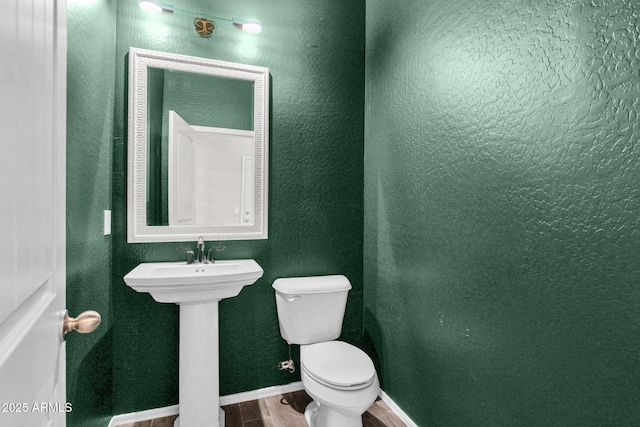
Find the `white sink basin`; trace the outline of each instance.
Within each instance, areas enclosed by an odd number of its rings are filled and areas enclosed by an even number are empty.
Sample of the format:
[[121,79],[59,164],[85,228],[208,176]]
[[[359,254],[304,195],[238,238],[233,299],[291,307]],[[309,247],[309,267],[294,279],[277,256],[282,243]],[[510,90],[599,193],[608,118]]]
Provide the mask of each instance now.
[[124,276],[124,280],[128,286],[139,292],[149,293],[158,302],[180,304],[179,367],[179,416],[173,427],[217,427],[225,425],[225,415],[219,404],[219,383],[218,300],[237,296],[244,286],[251,285],[263,275],[263,269],[252,259],[242,260],[218,260],[211,264],[187,264],[183,262],[143,263]]
[[241,260],[219,260],[211,264],[187,264],[183,262],[143,263],[124,276],[124,280],[128,286],[139,292],[148,292],[158,302],[179,304],[220,300],[238,295],[243,287],[252,284],[264,274],[262,269],[253,259],[245,259]]

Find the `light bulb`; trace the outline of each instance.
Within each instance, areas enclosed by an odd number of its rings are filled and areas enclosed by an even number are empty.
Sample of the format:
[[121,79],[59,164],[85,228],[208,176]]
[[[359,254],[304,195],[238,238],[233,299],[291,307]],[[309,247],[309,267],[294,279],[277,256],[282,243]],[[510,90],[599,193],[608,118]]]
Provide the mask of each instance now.
[[260,33],[262,29],[260,22],[256,20],[233,20],[233,26],[244,31],[252,33]]
[[139,3],[139,7],[143,10],[150,12],[162,12],[163,8],[161,6],[154,2],[149,0],[140,0]]

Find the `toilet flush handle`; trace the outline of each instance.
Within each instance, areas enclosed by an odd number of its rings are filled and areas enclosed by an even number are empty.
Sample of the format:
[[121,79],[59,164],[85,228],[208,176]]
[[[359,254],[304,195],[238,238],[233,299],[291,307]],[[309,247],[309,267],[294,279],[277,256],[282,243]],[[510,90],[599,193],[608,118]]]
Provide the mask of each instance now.
[[296,301],[302,298],[301,297],[300,295],[296,295],[294,296],[290,296],[286,298],[287,301],[291,303]]

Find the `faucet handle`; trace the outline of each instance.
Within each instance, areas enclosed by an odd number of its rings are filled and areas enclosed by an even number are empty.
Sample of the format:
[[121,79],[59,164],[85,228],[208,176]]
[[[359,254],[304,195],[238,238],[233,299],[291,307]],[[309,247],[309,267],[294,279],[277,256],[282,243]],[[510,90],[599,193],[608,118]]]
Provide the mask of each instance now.
[[179,247],[175,249],[177,250],[175,251],[181,252],[185,252],[187,255],[187,264],[193,264],[195,260],[195,254],[193,250],[189,248]]
[[210,263],[214,263],[215,261],[215,252],[224,250],[226,248],[223,246],[218,246],[216,247],[211,247],[208,252],[207,259]]

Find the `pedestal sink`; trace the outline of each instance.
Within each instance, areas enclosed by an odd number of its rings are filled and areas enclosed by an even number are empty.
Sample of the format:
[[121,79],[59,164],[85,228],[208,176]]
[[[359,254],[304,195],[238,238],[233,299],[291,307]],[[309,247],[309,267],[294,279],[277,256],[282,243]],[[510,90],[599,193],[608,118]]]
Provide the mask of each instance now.
[[124,277],[125,284],[137,291],[150,293],[155,300],[162,303],[174,303],[180,305],[179,380],[179,410],[180,414],[175,426],[190,427],[224,427],[224,413],[219,406],[219,355],[218,332],[218,303],[221,299],[233,297],[239,294],[243,287],[252,284],[263,275],[263,270],[253,259],[243,260],[219,260],[209,264],[176,262],[158,263],[141,263]]

